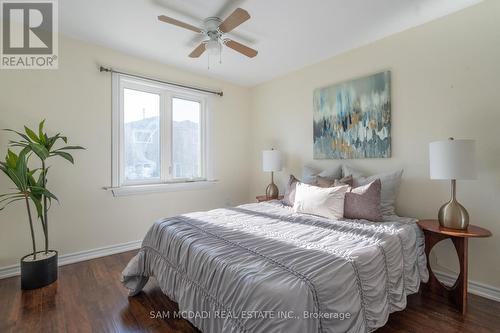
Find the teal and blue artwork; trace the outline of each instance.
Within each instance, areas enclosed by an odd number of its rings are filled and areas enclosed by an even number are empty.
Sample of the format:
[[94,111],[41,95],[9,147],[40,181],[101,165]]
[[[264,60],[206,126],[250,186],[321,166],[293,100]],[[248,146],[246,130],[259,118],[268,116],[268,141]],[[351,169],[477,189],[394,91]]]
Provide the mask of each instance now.
[[371,158],[391,158],[391,92],[390,71],[380,73],[314,90],[313,105],[314,110],[313,119],[314,124],[313,135],[313,153],[315,159],[348,159]]

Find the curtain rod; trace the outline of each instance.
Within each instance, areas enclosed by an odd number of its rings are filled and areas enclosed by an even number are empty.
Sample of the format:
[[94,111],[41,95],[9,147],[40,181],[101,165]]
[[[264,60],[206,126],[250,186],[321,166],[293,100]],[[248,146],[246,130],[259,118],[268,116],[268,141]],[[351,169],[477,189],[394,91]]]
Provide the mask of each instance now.
[[207,93],[218,95],[222,97],[223,96],[223,92],[214,91],[195,87],[181,84],[172,82],[164,81],[140,75],[123,72],[102,66],[100,66],[99,71],[101,72],[105,72],[116,73],[142,79],[149,80],[169,85],[188,89]]

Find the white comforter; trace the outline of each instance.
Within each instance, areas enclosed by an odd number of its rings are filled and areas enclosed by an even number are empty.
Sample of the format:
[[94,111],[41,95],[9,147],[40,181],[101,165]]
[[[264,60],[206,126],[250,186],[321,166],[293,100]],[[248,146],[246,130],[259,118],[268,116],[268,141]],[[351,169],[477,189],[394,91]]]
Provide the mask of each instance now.
[[314,216],[294,213],[290,208],[276,201],[182,215],[158,221],[151,227],[144,240],[140,252],[131,261],[123,272],[123,282],[133,296],[141,290],[150,276],[154,276],[165,294],[179,304],[179,308],[190,321],[204,333],[234,332],[369,332],[385,324],[390,313],[405,308],[407,295],[418,291],[420,282],[428,279],[423,236],[414,219],[393,217],[390,222],[376,223],[359,220],[334,221]]

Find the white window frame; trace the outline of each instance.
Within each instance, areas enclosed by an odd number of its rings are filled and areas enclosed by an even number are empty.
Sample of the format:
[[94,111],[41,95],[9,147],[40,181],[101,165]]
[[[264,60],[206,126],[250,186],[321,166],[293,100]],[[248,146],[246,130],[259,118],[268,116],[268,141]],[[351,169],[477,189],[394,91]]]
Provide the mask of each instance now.
[[[111,189],[115,196],[119,196],[146,193],[186,190],[206,188],[216,182],[214,176],[210,130],[211,118],[210,113],[211,97],[204,93],[193,92],[187,89],[178,88],[144,79],[140,79],[117,73],[112,73],[112,184]],[[161,167],[159,179],[130,181],[125,179],[124,174],[124,101],[123,91],[128,88],[160,95],[160,163]],[[200,157],[201,171],[201,177],[189,179],[173,178],[173,167],[172,144],[173,140],[172,103],[172,98],[177,98],[200,102],[200,145],[201,153]]]

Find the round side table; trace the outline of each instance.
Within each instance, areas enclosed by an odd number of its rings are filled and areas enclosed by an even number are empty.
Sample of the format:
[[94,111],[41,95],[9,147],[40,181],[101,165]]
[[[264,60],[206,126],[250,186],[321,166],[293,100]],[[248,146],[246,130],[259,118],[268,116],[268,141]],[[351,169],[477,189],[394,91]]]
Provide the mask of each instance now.
[[279,195],[278,198],[270,198],[265,195],[258,195],[260,196],[256,196],[256,198],[259,203],[262,202],[274,200],[281,200],[285,197],[283,195]]
[[[425,251],[427,259],[427,267],[429,271],[429,282],[426,284],[428,289],[451,299],[461,313],[465,314],[467,310],[467,295],[468,273],[468,238],[475,237],[489,237],[493,234],[488,230],[474,225],[469,225],[467,229],[463,230],[457,229],[453,229],[441,227],[438,220],[421,220],[417,223],[423,231],[425,236]],[[429,261],[429,255],[434,245],[443,240],[448,238],[452,240],[458,256],[460,269],[460,273],[454,285],[450,287],[443,285],[436,277],[432,271]]]

